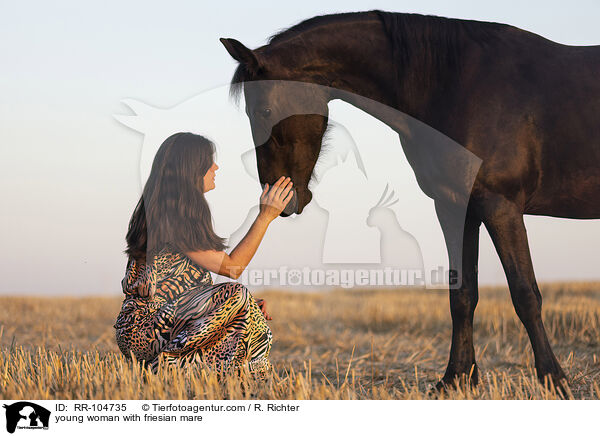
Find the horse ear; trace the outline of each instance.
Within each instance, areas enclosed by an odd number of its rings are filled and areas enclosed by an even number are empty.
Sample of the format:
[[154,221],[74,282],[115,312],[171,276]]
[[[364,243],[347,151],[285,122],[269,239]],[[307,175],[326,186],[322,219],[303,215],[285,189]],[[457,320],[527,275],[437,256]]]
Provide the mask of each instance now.
[[237,61],[244,65],[248,71],[252,73],[256,73],[259,69],[259,64],[258,60],[253,51],[248,48],[238,41],[234,39],[230,38],[220,38],[221,43],[223,44],[230,55]]

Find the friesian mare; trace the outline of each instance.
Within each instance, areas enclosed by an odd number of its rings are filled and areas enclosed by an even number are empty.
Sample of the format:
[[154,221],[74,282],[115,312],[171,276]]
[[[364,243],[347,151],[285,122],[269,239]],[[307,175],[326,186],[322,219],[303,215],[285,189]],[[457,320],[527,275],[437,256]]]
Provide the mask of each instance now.
[[[403,127],[347,97],[348,102],[377,117],[399,133],[401,144],[423,192],[433,199],[446,242],[451,266],[460,265],[460,287],[450,291],[452,341],[446,373],[436,387],[442,388],[468,376],[474,385],[479,380],[473,344],[473,316],[479,298],[477,273],[480,224],[485,224],[505,271],[514,307],[530,338],[538,377],[564,388],[566,377],[550,346],[542,320],[542,298],[536,282],[523,218],[524,214],[583,219],[600,219],[600,46],[565,46],[506,24],[377,11],[315,16],[271,37],[267,44],[252,51],[235,39],[220,38],[228,52],[239,63],[232,80],[231,95],[245,94],[246,108],[254,136],[260,182],[271,184],[284,174],[292,177],[296,194],[283,216],[301,212],[311,199],[308,184],[327,125],[327,103],[341,96],[360,95],[407,114],[449,137],[482,160],[471,191],[460,233],[451,225],[459,196],[451,186],[441,186],[427,169],[432,154],[427,141],[404,133]],[[263,80],[286,80],[323,85],[332,91],[314,95],[318,112],[290,116],[270,127],[266,136],[260,134],[274,114],[291,101],[284,87],[263,87],[261,92],[244,90],[244,83]],[[461,171],[450,163],[445,170]]]

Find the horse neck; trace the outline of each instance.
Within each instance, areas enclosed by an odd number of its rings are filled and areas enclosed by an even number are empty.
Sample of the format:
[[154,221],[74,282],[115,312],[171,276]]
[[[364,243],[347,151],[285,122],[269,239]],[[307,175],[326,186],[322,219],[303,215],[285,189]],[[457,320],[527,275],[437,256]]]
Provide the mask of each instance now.
[[[435,112],[441,101],[446,105],[450,104],[459,87],[459,72],[469,57],[479,49],[480,41],[475,41],[471,36],[474,27],[489,41],[494,39],[498,29],[492,25],[485,27],[486,23],[474,23],[448,19],[408,14],[383,13],[379,16],[372,14],[362,16],[360,20],[324,25],[302,35],[302,44],[294,46],[300,50],[294,51],[296,63],[290,71],[303,71],[301,80],[332,87],[331,99],[342,99],[388,124],[387,117],[394,117],[385,111],[384,107],[393,108],[428,124],[435,124],[436,119],[431,119],[431,113]],[[485,32],[480,31],[482,25]]]
[[[272,75],[274,79],[282,79],[312,83],[355,94],[388,105],[394,105],[395,100],[390,93],[389,85],[393,83],[394,71],[390,56],[391,48],[385,36],[381,21],[374,15],[364,14],[350,14],[347,18],[320,24],[316,27],[290,36],[258,49],[259,54],[263,55],[271,65],[276,65]],[[344,98],[332,94],[331,99]],[[365,63],[365,56],[370,57],[369,61]]]
[[[391,53],[391,46],[384,33],[381,22],[377,19],[370,19],[366,18],[356,23],[338,27],[335,32],[320,35],[316,31],[312,36],[312,47],[316,48],[316,56],[312,61],[319,65],[329,65],[315,73],[314,82],[345,92],[341,93],[332,92],[331,99],[342,99],[356,106],[356,102],[350,101],[352,96],[360,96],[388,106],[394,107],[397,103],[395,93],[389,92],[394,86],[394,71]],[[368,62],[363,61],[366,56],[370,58]]]

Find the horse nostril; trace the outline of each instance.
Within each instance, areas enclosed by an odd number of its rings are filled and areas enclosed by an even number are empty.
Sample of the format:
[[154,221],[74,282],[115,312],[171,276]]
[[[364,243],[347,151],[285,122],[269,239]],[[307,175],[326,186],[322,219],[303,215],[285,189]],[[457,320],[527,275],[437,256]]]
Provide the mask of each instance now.
[[297,213],[298,198],[295,190],[293,190],[293,195],[289,202],[281,213],[280,215],[284,217],[286,217],[292,215],[293,213]]
[[311,201],[312,197],[312,193],[310,190],[306,189],[302,191],[302,199],[298,198],[297,204],[296,207],[296,213],[299,214],[301,213],[307,204]]

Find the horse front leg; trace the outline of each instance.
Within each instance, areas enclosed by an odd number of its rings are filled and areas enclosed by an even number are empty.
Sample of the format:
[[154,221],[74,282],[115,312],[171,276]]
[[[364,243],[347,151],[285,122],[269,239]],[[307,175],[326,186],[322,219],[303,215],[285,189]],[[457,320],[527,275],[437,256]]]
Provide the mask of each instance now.
[[477,271],[479,244],[479,229],[482,221],[469,208],[466,213],[446,207],[441,203],[436,202],[436,210],[444,235],[448,251],[450,269],[461,272],[458,285],[454,287],[450,285],[449,295],[452,324],[452,341],[447,369],[442,379],[436,386],[436,390],[441,390],[448,386],[452,387],[457,381],[464,381],[468,379],[472,385],[476,385],[478,381],[478,370],[475,359],[475,354],[473,342],[473,322],[474,312],[478,302],[478,282]]
[[516,313],[523,324],[530,339],[535,359],[535,365],[538,377],[543,384],[548,376],[556,387],[560,389],[564,394],[566,390],[566,377],[551,348],[542,320],[541,310],[542,306],[542,298],[535,277],[522,213],[516,205],[503,197],[499,196],[488,201],[485,207],[484,217],[483,221],[489,233],[500,258],[507,278],[512,300]]

